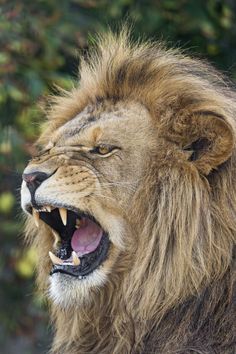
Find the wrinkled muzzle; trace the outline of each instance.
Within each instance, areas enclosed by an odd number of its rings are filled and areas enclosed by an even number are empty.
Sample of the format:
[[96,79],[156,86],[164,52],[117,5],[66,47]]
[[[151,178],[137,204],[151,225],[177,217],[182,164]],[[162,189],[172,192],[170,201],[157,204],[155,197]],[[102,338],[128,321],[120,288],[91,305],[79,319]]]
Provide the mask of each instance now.
[[55,238],[54,247],[55,252],[48,251],[53,264],[51,275],[55,273],[64,273],[82,279],[91,273],[101,265],[107,257],[110,243],[108,233],[101,225],[94,215],[94,210],[97,206],[94,203],[94,197],[99,189],[99,181],[94,171],[83,163],[76,163],[72,164],[57,158],[49,159],[40,164],[36,163],[29,164],[23,174],[23,180],[21,192],[23,210],[31,215],[34,219],[37,227],[43,222],[47,224]]

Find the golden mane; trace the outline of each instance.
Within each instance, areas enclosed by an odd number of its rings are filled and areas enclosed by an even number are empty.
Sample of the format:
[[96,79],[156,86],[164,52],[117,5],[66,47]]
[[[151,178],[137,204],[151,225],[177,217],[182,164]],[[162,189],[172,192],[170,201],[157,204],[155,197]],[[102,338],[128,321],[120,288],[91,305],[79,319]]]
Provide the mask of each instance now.
[[[48,142],[56,129],[82,111],[87,105],[102,102],[132,101],[139,102],[146,107],[157,126],[159,143],[163,148],[155,152],[149,170],[145,172],[142,184],[134,195],[133,211],[129,218],[134,221],[139,234],[136,250],[128,247],[121,256],[116,268],[102,289],[91,292],[91,301],[87,307],[76,310],[70,308],[65,311],[52,305],[52,314],[57,330],[52,353],[100,353],[162,353],[192,353],[191,348],[195,345],[195,353],[212,353],[217,343],[217,336],[221,336],[222,353],[231,353],[234,340],[232,295],[233,277],[232,265],[236,231],[236,199],[235,174],[236,166],[234,140],[236,125],[236,95],[222,76],[207,64],[182,54],[177,50],[167,50],[159,43],[132,43],[124,30],[120,35],[109,34],[99,40],[98,44],[88,57],[81,59],[79,86],[54,98],[48,114],[49,119],[39,140],[43,144]],[[214,135],[222,146],[223,153],[231,147],[231,152],[223,159],[219,156],[198,165],[198,169],[169,154],[165,156],[164,151],[170,141],[178,142],[184,149],[188,144],[189,137],[195,137],[196,132],[190,125],[195,113],[203,118],[209,115],[217,117],[231,128],[227,141],[220,137],[216,125]],[[39,231],[34,239],[40,258],[45,256],[50,237],[46,228]],[[204,351],[203,346],[218,320],[219,331],[214,335],[212,347]],[[39,283],[45,288],[47,268],[39,264]],[[32,226],[28,225],[28,234],[32,234]],[[220,305],[219,316],[215,314]],[[208,323],[210,317],[213,323]]]
[[140,102],[145,105],[156,118],[166,111],[166,107],[174,111],[181,111],[190,105],[199,109],[212,109],[220,114],[227,113],[229,120],[232,115],[232,108],[234,108],[234,93],[231,89],[226,78],[206,63],[183,54],[178,50],[166,49],[162,43],[132,43],[128,33],[125,29],[117,36],[111,33],[99,37],[96,45],[85,58],[81,56],[79,73],[80,77],[79,84],[70,91],[61,90],[61,96],[51,97],[51,108],[46,112],[50,120],[49,130],[51,131],[73,117],[91,102],[96,102],[103,99],[120,100],[128,99]]

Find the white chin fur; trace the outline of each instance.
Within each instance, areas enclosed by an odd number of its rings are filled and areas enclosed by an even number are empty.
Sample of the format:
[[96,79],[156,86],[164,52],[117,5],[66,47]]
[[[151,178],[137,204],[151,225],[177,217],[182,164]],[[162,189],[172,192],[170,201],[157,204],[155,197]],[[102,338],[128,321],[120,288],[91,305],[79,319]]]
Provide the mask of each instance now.
[[83,305],[89,302],[89,296],[91,289],[99,290],[103,285],[106,281],[107,277],[107,272],[103,269],[97,269],[92,273],[85,278],[80,280],[72,276],[60,273],[56,273],[49,277],[50,282],[49,289],[49,298],[57,305],[63,308],[74,307],[78,307]]

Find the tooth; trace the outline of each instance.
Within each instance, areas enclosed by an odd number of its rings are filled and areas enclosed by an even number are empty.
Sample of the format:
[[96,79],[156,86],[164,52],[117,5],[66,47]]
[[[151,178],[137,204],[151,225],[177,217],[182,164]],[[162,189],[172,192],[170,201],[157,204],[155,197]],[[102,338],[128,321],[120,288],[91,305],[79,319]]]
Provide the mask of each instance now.
[[34,221],[36,226],[39,227],[39,212],[37,211],[33,208],[33,212],[32,210]]
[[81,221],[80,219],[76,219],[75,228],[78,229],[80,227]]
[[51,212],[51,206],[47,206],[45,207],[47,212]]
[[57,265],[58,264],[63,264],[63,261],[52,253],[52,252],[49,251],[49,256],[53,264]]
[[77,255],[75,251],[72,251],[72,254],[73,264],[77,266],[80,264],[80,260]]
[[67,221],[67,210],[64,208],[59,208],[59,212],[63,223],[66,227]]

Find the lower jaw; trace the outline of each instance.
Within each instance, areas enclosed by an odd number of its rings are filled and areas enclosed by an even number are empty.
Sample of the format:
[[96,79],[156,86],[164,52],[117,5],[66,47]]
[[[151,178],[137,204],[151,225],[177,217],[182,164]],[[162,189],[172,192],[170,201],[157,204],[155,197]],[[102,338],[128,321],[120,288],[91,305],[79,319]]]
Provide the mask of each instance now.
[[104,233],[102,237],[101,241],[98,247],[95,251],[80,257],[80,265],[76,266],[69,264],[58,264],[54,265],[50,273],[51,276],[56,273],[60,273],[69,275],[79,279],[82,279],[87,276],[100,267],[107,258],[110,245],[110,243],[108,235]]

